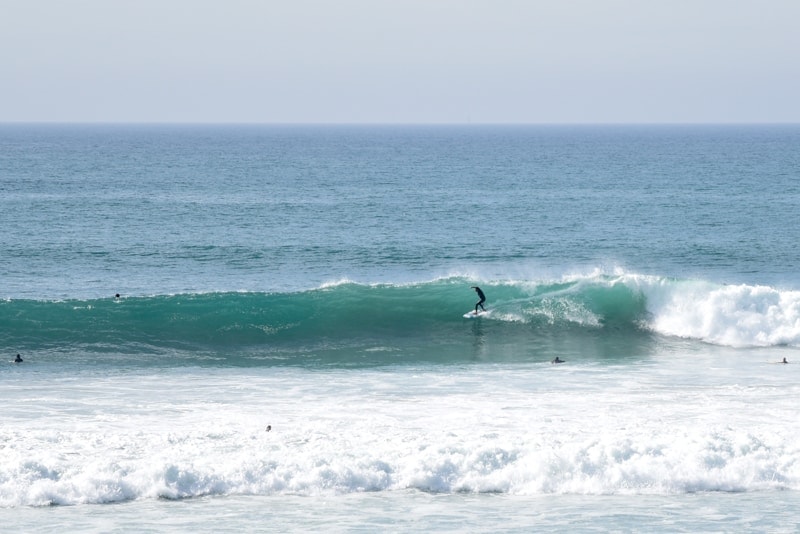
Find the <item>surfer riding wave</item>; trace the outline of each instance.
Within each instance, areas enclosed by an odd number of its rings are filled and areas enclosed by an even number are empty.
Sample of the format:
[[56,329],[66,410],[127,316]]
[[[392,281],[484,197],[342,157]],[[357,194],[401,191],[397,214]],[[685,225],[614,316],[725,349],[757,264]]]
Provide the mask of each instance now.
[[486,298],[483,292],[479,287],[475,286],[470,287],[475,290],[480,300],[475,304],[475,310],[474,314],[477,315],[478,313],[478,306],[485,312],[486,311],[483,305],[486,299]]

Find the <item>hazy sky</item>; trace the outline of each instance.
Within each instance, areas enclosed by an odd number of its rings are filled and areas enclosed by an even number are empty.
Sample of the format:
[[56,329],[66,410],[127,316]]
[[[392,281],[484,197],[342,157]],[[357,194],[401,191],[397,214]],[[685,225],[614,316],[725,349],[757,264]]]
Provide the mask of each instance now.
[[0,0],[0,121],[342,123],[520,123],[739,122],[800,122],[800,0],[216,0]]

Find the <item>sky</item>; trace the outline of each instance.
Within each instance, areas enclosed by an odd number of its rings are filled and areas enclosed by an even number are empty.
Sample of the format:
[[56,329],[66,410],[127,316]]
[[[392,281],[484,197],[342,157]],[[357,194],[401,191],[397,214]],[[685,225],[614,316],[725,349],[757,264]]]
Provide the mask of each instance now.
[[800,0],[105,0],[0,0],[0,122],[332,123],[518,123],[522,124],[581,123],[800,123]]

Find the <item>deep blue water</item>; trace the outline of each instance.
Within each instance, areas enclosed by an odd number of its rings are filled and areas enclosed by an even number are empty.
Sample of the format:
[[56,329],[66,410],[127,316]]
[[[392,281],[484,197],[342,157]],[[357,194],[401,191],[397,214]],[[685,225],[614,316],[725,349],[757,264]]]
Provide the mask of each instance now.
[[426,281],[443,274],[473,272],[493,278],[555,276],[578,269],[622,267],[630,272],[722,282],[797,286],[795,249],[800,233],[795,218],[799,198],[800,127],[790,126],[571,126],[489,127],[133,126],[3,125],[0,129],[0,214],[4,298],[100,297],[112,294],[151,295],[173,292],[305,290],[345,278],[360,282]]

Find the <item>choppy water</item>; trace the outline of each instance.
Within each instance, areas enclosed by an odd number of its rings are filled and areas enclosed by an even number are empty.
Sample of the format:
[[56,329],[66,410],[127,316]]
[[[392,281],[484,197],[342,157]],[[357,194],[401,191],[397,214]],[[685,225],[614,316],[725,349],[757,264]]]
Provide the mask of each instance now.
[[[795,126],[507,127],[317,127],[4,125],[0,127],[0,345],[9,363],[0,367],[4,411],[0,417],[0,518],[17,530],[46,530],[54,525],[105,531],[124,524],[143,530],[227,529],[306,530],[325,524],[335,530],[637,530],[794,531],[800,483],[800,426],[794,413],[800,357],[800,280],[797,271],[800,128]],[[492,314],[475,320],[461,317],[475,305],[474,284],[484,288]]]

